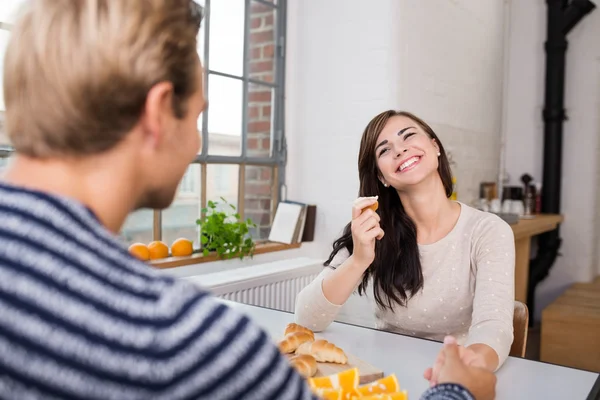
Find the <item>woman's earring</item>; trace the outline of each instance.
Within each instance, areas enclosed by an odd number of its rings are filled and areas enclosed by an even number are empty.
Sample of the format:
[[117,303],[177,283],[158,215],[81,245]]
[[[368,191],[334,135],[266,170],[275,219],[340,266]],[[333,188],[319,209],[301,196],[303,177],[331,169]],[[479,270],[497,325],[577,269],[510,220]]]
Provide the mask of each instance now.
[[441,156],[441,152],[438,152],[437,155],[439,158]]

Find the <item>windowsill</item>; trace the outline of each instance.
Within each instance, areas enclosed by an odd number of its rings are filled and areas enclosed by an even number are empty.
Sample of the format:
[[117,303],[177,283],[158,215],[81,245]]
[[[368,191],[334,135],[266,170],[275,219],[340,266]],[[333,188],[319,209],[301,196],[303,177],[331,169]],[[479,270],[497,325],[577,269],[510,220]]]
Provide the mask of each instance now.
[[[173,268],[197,264],[211,262],[229,260],[226,258],[221,258],[216,254],[212,253],[206,256],[201,253],[197,253],[187,257],[170,257],[162,259],[152,260],[150,263],[154,268],[164,269]],[[254,255],[263,254],[274,252],[300,248],[302,244],[286,244],[270,242],[263,243],[258,243],[255,248]]]

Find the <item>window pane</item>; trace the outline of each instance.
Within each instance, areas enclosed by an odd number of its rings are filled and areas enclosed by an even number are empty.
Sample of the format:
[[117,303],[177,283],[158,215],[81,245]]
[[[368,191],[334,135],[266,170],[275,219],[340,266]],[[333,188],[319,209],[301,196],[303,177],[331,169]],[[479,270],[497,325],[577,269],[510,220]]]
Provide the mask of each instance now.
[[244,19],[245,7],[244,0],[210,1],[210,28],[209,49],[210,53],[209,66],[210,70],[216,71],[239,76],[243,75],[243,52],[244,30]]
[[274,91],[272,88],[262,85],[250,84],[248,96],[249,103],[248,118],[247,153],[249,157],[259,157],[268,158],[272,154],[271,150],[273,126],[273,107]]
[[[205,41],[205,36],[204,21],[200,28],[197,40],[197,49],[200,59],[204,68],[205,65],[205,59],[204,55]],[[203,127],[204,112],[202,112],[199,117],[197,122],[197,126],[199,135],[202,135]],[[194,0],[198,3],[204,7],[204,0],[198,1],[200,0]],[[203,77],[207,80],[206,72],[204,72]],[[202,154],[202,150],[201,148],[197,154]],[[204,95],[207,96],[206,90]],[[204,89],[206,89],[206,85],[204,85]]]
[[207,164],[207,199],[210,200],[221,203],[222,202],[221,197],[225,198],[228,203],[238,207],[239,171],[239,165],[219,164]]
[[[204,53],[205,45],[205,22],[204,24],[205,19],[203,19],[203,21],[200,27],[197,38],[197,51],[198,53],[203,66],[205,65]],[[196,2],[201,4],[204,8],[204,1],[199,1],[195,0]],[[204,10],[204,14],[206,12],[205,8]]]
[[257,229],[253,229],[252,236],[256,239],[267,239],[269,235],[271,220],[273,177],[273,168],[268,166],[246,166],[245,177],[244,205],[245,217],[251,219],[257,225]]
[[[8,43],[10,36],[10,32],[5,30],[0,29],[0,111],[4,111],[5,109],[4,97],[3,92],[4,92],[3,87],[3,79],[4,71],[3,73],[4,63],[4,57],[7,49]],[[4,140],[0,137],[0,144],[5,144]]]
[[126,220],[121,232],[121,236],[126,243],[129,244],[138,242],[148,244],[153,240],[153,210],[147,209],[141,209],[130,214]]
[[180,184],[174,201],[170,207],[162,212],[162,240],[170,246],[177,238],[185,238],[194,241],[194,248],[199,248],[199,231],[196,224],[196,220],[200,217],[201,201],[201,169],[199,164],[192,164],[188,168]]
[[276,10],[272,7],[260,3],[252,2],[250,13],[249,57],[249,78],[273,83],[275,74],[275,59],[276,29],[275,31]]
[[209,155],[218,155],[241,156],[241,150],[242,107],[243,87],[243,81],[214,75],[209,75],[209,92],[208,97],[209,107],[207,111],[208,115],[209,147]]

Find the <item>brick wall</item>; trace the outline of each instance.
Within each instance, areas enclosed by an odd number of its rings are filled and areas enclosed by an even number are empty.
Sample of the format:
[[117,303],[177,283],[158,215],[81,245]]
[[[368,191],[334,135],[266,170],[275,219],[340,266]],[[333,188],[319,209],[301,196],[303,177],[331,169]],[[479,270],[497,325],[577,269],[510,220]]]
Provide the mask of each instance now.
[[[251,79],[272,83],[275,75],[275,10],[262,4],[252,3],[250,13],[250,34],[249,38],[250,54],[249,75]],[[250,84],[249,91],[248,131],[247,154],[251,157],[269,157],[271,153],[272,123],[272,116],[274,95],[272,87],[256,84]],[[255,236],[263,239],[268,237],[271,222],[272,188],[273,171],[271,167],[259,166],[247,166],[245,176],[245,216],[252,219],[258,226]]]

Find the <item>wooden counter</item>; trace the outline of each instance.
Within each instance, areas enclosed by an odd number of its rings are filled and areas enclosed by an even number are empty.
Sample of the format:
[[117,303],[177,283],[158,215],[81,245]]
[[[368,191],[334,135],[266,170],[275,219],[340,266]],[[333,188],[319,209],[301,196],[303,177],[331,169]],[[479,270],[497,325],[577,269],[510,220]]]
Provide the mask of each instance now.
[[516,262],[515,267],[515,299],[524,303],[527,302],[528,281],[529,273],[529,263],[531,255],[531,237],[554,230],[563,220],[562,215],[545,214],[543,215],[537,215],[530,219],[521,219],[518,223],[511,225],[514,233],[515,239]]

